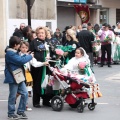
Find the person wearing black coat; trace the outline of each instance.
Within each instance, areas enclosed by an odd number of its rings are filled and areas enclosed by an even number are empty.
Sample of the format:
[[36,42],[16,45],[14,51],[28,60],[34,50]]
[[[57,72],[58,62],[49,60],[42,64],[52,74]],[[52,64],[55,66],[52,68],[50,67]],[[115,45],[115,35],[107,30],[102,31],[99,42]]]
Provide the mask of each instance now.
[[82,28],[83,28],[81,32],[79,32],[77,36],[80,46],[81,47],[85,50],[89,57],[91,64],[92,67],[93,65],[93,54],[92,45],[92,41],[94,41],[94,37],[93,33],[87,30],[87,24],[84,23],[82,26]]
[[45,63],[46,59],[47,46],[46,43],[46,37],[47,33],[45,28],[43,27],[39,27],[39,29],[38,27],[36,31],[37,37],[37,38],[32,41],[31,40],[30,47],[30,51],[33,52],[34,52],[34,56],[37,60],[38,61],[42,62],[44,63],[42,67],[40,67],[36,68],[31,66],[31,74],[33,78],[33,106],[37,108],[40,108],[41,107],[40,102],[40,98],[44,99],[43,100],[43,105],[46,106],[50,106],[50,102],[49,102],[51,98],[51,97],[46,95],[45,92],[45,90],[41,88],[41,85],[44,80],[46,71],[46,67],[48,64],[46,61]]
[[79,43],[76,37],[75,31],[71,30],[73,29],[68,29],[66,32],[66,40],[64,44],[62,45],[65,46],[70,46],[68,45],[72,46],[73,50],[71,51],[65,51],[64,54],[65,57],[64,64],[67,64],[68,60],[69,60],[73,57],[75,56],[75,50],[80,47]]
[[21,23],[20,26],[21,27],[17,30],[15,30],[15,33],[14,31],[13,36],[16,36],[20,38],[21,39],[23,39],[24,36],[23,31],[24,27],[25,29],[25,23]]

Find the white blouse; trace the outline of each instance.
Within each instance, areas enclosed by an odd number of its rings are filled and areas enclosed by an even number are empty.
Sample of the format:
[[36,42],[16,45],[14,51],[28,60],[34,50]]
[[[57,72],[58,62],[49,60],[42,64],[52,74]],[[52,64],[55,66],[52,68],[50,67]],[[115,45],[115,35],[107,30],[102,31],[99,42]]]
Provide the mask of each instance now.
[[[32,65],[34,67],[39,67],[44,66],[44,63],[42,62],[37,61],[33,56],[32,60],[31,60],[28,62],[24,64],[25,71],[26,70],[30,70],[30,65]],[[20,52],[20,55],[23,56],[24,54]]]
[[74,57],[73,58],[69,60],[68,64],[67,64],[63,67],[65,68],[72,71],[78,71],[79,69],[78,68],[78,64],[81,62],[87,62],[87,64],[89,64],[89,60],[88,62],[85,57],[78,58]]
[[83,56],[84,57],[79,58],[73,57],[73,58],[69,60],[68,64],[65,65],[64,68],[63,68],[60,70],[62,73],[67,75],[69,70],[70,70],[70,74],[71,72],[76,73],[76,78],[81,78],[79,79],[84,78],[85,78],[89,80],[91,77],[92,81],[93,83],[94,81],[95,83],[96,79],[93,72],[92,71],[90,67],[88,67],[88,70],[90,74],[90,76],[86,75],[88,74],[82,75],[80,75],[79,72],[78,64],[81,62],[86,62],[89,66],[90,64],[89,58],[88,60],[87,58]]

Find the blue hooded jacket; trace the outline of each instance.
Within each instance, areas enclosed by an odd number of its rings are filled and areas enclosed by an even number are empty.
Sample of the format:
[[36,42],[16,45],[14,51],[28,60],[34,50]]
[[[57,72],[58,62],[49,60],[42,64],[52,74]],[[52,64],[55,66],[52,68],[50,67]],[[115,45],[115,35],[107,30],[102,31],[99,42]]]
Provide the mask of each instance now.
[[[5,60],[9,66],[12,71],[22,67],[22,65],[23,65],[28,62],[33,58],[31,57],[33,56],[29,55],[20,56],[18,52],[15,50],[11,48],[8,48],[6,51]],[[16,83],[12,75],[9,71],[5,63],[5,71],[4,69],[5,78],[4,83]]]

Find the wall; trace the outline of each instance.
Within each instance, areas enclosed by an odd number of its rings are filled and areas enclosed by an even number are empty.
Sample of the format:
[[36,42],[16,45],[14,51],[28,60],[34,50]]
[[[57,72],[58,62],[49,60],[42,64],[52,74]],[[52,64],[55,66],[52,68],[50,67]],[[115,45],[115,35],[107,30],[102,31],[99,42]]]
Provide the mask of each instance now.
[[[55,20],[55,10],[56,0],[35,0],[31,9],[31,18],[33,19],[44,20],[48,19],[46,20]],[[8,0],[9,2],[9,18],[12,19],[27,19],[27,6],[24,0]]]
[[[31,19],[32,17],[31,24],[32,26],[31,27],[35,30],[37,27],[42,26],[46,26],[46,22],[51,22],[51,28],[53,31],[54,32],[57,27],[57,23],[56,21],[57,17],[56,6],[56,0],[35,0],[35,1],[31,9]],[[5,0],[8,1],[8,8],[9,13],[8,15],[9,17],[7,23],[8,21],[7,32],[7,40],[6,38],[7,43],[7,45],[10,37],[10,35],[11,37],[13,33],[15,29],[15,28],[19,28],[20,23],[25,23],[26,25],[28,24],[27,15],[27,8],[26,4],[24,0]]]
[[6,47],[6,39],[7,27],[6,29],[7,25],[7,20],[6,22],[7,19],[6,6],[7,5],[6,0],[0,0],[0,5],[1,3],[0,10],[0,29],[1,27],[0,32],[0,59],[2,56],[3,58],[5,54],[4,51]]
[[114,8],[110,8],[109,11],[109,21],[110,25],[116,25],[116,21],[117,23],[116,18],[116,9]]
[[75,15],[76,13],[74,8],[72,7],[57,7],[57,27],[62,31],[63,31],[65,27],[71,25],[75,25]]
[[101,4],[103,8],[109,8],[109,14],[108,18],[109,24],[114,25],[116,25],[116,21],[117,23],[116,18],[116,9],[119,8],[120,8],[120,0],[113,0],[115,1],[111,0],[99,0],[99,4]]
[[120,8],[120,0],[99,0],[99,4],[103,6],[101,7],[112,8]]
[[96,24],[97,23],[98,25],[97,21],[98,23],[97,18],[97,10],[95,9],[90,9],[90,18],[89,22],[93,24]]
[[76,12],[75,15],[75,25],[78,26],[82,24],[82,22],[78,14]]
[[[10,35],[11,37],[13,33],[15,28],[17,27],[19,28],[20,23],[25,23],[27,26],[27,8],[24,0],[0,0],[1,7],[0,8],[0,40],[1,40],[0,45],[0,58],[3,57],[4,57],[5,53],[4,51],[9,42]],[[32,19],[33,18],[31,22],[32,24],[32,28],[34,29],[39,26],[46,26],[46,22],[51,22],[51,28],[53,31],[54,32],[57,26],[57,22],[56,21],[57,17],[56,8],[56,0],[34,0],[36,1],[33,6],[31,10],[32,10],[31,15]],[[44,5],[43,3],[44,1]]]

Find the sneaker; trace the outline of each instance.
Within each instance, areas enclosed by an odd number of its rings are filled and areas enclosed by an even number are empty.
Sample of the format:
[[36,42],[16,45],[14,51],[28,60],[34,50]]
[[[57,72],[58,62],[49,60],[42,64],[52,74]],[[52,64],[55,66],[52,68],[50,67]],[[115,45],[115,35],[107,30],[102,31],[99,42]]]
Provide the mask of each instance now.
[[20,118],[15,114],[11,114],[13,115],[8,115],[8,119],[11,120],[18,120]]
[[32,111],[32,108],[27,107],[26,110],[27,111]]
[[28,119],[28,118],[25,113],[16,113],[19,115],[19,119]]

